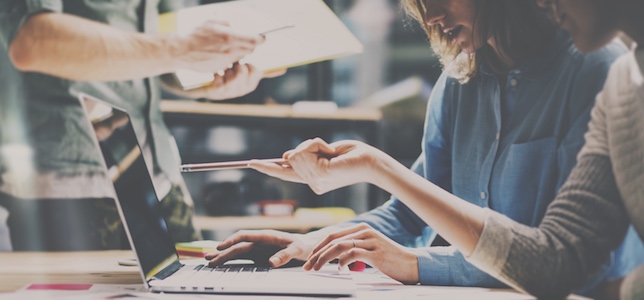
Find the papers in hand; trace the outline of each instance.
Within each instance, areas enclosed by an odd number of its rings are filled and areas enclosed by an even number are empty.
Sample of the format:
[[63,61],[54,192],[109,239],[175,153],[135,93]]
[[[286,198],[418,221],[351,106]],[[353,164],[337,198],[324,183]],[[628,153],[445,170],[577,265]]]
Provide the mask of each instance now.
[[[345,56],[362,52],[363,46],[322,0],[238,0],[186,8],[160,17],[160,28],[162,32],[176,32],[182,34],[188,34],[209,19],[227,21],[233,29],[253,34],[266,33],[266,41],[251,54],[245,57],[242,62],[250,64],[265,72],[273,71]],[[202,73],[189,70],[179,70],[175,74],[181,86],[186,90],[209,84],[214,79],[213,74],[220,70],[215,70],[211,73]],[[289,27],[289,28],[265,33],[275,28]]]

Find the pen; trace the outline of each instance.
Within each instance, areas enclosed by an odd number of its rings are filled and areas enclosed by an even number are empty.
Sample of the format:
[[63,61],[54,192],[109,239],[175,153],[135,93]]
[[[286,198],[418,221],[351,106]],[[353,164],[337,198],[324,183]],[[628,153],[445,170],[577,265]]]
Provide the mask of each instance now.
[[295,27],[295,25],[291,24],[290,24],[275,28],[259,33],[260,35],[264,36],[268,34],[269,33],[275,32],[281,30]]
[[[185,164],[181,166],[180,170],[187,173],[192,172],[207,171],[220,170],[237,169],[248,168],[248,164],[251,160],[244,160],[242,161],[216,162],[214,163],[189,164]],[[259,160],[261,161],[269,163],[274,163],[282,165],[287,165],[288,163],[285,159],[279,158],[277,159],[263,159]]]

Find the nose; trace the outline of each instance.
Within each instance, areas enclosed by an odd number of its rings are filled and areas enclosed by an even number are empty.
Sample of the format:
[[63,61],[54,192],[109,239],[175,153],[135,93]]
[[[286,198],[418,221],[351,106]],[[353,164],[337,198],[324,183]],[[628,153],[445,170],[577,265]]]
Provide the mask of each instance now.
[[435,1],[430,1],[426,2],[425,20],[427,25],[432,26],[437,24],[441,24],[442,20],[446,17],[446,12],[444,8]]

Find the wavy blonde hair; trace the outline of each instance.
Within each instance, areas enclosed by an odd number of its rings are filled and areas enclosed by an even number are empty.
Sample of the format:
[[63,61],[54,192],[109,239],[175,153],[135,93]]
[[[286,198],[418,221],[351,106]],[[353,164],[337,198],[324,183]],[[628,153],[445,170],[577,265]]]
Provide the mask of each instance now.
[[508,68],[502,58],[516,63],[526,58],[541,54],[554,37],[557,27],[550,17],[532,0],[476,0],[474,27],[473,34],[478,34],[481,41],[491,40],[495,48],[486,43],[473,54],[464,53],[457,44],[450,43],[447,35],[443,33],[440,25],[427,25],[425,0],[401,0],[402,7],[408,16],[419,22],[429,38],[432,50],[438,56],[442,66],[445,71],[460,82],[465,83],[475,76],[479,66],[483,63],[489,65],[493,72],[501,73],[506,72]]

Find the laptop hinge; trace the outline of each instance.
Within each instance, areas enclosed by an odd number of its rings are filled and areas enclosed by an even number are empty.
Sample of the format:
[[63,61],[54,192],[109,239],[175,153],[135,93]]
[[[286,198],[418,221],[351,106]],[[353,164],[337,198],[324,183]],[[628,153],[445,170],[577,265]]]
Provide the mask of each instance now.
[[178,261],[174,261],[174,262],[159,272],[151,278],[152,280],[156,279],[159,280],[163,280],[168,277],[170,276],[183,267],[183,266],[185,266]]

